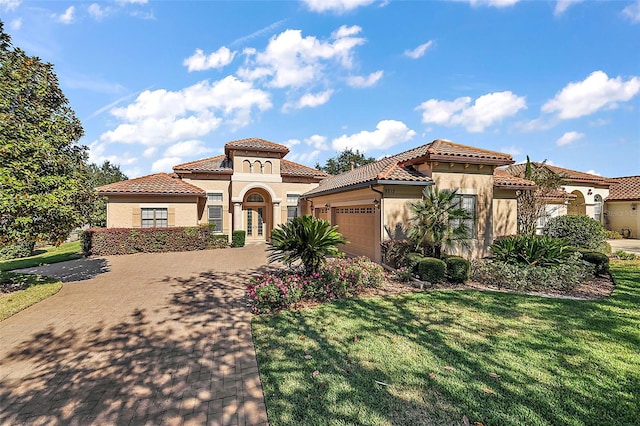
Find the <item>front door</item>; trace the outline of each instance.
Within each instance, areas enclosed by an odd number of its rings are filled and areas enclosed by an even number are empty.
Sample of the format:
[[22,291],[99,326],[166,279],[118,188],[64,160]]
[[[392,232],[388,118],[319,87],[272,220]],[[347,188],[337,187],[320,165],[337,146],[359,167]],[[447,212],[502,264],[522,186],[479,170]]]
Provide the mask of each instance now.
[[248,207],[245,211],[245,219],[246,239],[250,241],[264,241],[266,233],[264,219],[264,207]]

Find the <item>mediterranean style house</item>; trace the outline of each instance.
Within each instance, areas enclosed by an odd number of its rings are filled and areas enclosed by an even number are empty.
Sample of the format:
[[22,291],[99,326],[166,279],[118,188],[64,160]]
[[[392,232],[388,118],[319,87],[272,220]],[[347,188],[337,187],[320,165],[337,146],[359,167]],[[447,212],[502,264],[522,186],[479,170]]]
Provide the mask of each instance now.
[[458,144],[443,140],[438,140],[335,176],[330,176],[320,171],[284,159],[289,150],[285,146],[260,139],[252,138],[226,143],[224,155],[173,166],[173,174],[160,173],[98,187],[98,193],[108,197],[106,226],[124,228],[189,226],[215,222],[218,232],[230,235],[232,230],[245,230],[247,241],[268,241],[272,230],[282,223],[301,214],[312,214],[335,224],[350,243],[341,248],[350,256],[364,255],[376,261],[381,262],[380,242],[400,236],[408,225],[410,213],[407,202],[421,199],[424,186],[436,185],[440,189],[458,189],[461,204],[472,216],[469,225],[472,232],[471,256],[487,255],[488,247],[495,237],[517,233],[517,191],[535,188],[533,183],[497,168],[515,163],[510,155]]

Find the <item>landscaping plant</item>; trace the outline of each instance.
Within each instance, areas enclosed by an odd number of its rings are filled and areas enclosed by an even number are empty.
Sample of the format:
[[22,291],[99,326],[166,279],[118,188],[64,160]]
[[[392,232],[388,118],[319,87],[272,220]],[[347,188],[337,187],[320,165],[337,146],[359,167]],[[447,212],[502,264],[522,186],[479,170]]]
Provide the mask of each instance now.
[[469,279],[470,275],[471,264],[468,260],[458,256],[449,256],[444,259],[446,266],[446,277],[447,281],[454,283],[464,283]]
[[328,256],[336,256],[340,254],[338,245],[347,243],[346,239],[339,233],[336,226],[331,226],[328,221],[308,215],[304,215],[293,219],[273,230],[271,236],[271,240],[268,244],[269,262],[280,261],[291,267],[297,261],[301,262],[306,274],[310,275],[318,272],[320,267]]
[[607,236],[606,231],[602,224],[598,221],[587,216],[567,215],[550,218],[544,229],[544,234],[552,237],[565,239],[569,244],[575,247],[606,252],[607,248],[606,240]]
[[567,242],[561,239],[544,236],[530,235],[527,234],[523,235],[510,236],[496,239],[490,248],[494,259],[513,265],[549,266],[562,263],[571,257],[575,251]]
[[422,259],[416,266],[416,270],[422,281],[426,281],[433,284],[439,283],[444,281],[446,272],[446,266],[445,262],[439,259],[427,257]]

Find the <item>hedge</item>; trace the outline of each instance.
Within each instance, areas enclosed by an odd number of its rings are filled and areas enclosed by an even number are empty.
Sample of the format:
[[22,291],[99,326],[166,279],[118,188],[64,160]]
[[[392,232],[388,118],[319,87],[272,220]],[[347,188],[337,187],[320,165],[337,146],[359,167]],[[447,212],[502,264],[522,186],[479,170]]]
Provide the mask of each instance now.
[[582,256],[582,260],[591,264],[595,265],[595,274],[599,276],[605,275],[609,273],[609,258],[604,254],[600,252],[594,251],[585,250],[581,249],[580,252]]
[[471,270],[471,264],[468,260],[458,256],[450,256],[445,258],[446,268],[446,277],[449,282],[456,283],[464,283],[469,279]]
[[422,281],[426,281],[433,284],[443,282],[445,278],[446,266],[445,262],[441,260],[436,258],[426,257],[420,261],[417,265],[417,271]]
[[167,252],[200,250],[228,247],[228,236],[223,234],[214,234],[214,228],[207,226],[197,227],[147,228],[96,228],[87,230],[82,234],[81,241],[83,251],[85,255],[112,255],[131,254],[141,252]]
[[243,247],[245,244],[245,237],[246,235],[244,230],[236,230],[232,232],[232,246],[235,247]]
[[17,243],[0,248],[0,260],[8,260],[26,257],[32,256],[35,245],[35,241],[22,241]]

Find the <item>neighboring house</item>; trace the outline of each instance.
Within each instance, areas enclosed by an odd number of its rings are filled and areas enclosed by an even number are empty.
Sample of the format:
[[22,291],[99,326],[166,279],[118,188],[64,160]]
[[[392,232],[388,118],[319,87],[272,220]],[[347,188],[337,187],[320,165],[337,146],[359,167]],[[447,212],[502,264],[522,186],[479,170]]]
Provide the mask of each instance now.
[[[543,163],[533,162],[532,167],[543,167],[549,172],[559,176],[563,179],[563,185],[556,191],[547,197],[546,216],[539,218],[538,223],[538,230],[541,231],[549,218],[565,215],[586,215],[595,219],[606,225],[604,214],[604,201],[609,195],[609,189],[614,180],[600,176],[563,168]],[[505,167],[504,171],[515,176],[524,177],[526,166],[525,162]]]
[[640,176],[630,176],[624,177],[612,178],[613,184],[611,185],[609,194],[605,201],[604,217],[607,229],[617,231],[627,238],[631,237],[636,239],[640,237]]
[[421,199],[423,187],[435,185],[440,189],[457,189],[460,197],[461,206],[470,213],[469,227],[471,231],[471,257],[488,255],[488,247],[496,237],[517,233],[517,191],[535,188],[533,182],[507,174],[495,168],[514,163],[510,155],[458,144],[443,140],[436,140],[430,143],[323,180],[319,186],[307,192],[303,195],[314,215],[328,220],[335,225],[350,243],[341,248],[350,256],[363,255],[376,261],[381,262],[380,242],[400,236],[409,224],[410,212],[407,202]]
[[159,173],[115,183],[97,188],[100,195],[108,196],[107,215],[107,227],[131,228],[152,227],[195,226],[208,223],[215,223],[217,232],[231,235],[231,230],[245,230],[247,242],[268,240],[273,228],[293,217],[301,215],[299,199],[302,194],[316,187],[321,180],[327,177],[326,173],[283,159],[289,151],[286,146],[255,138],[230,142],[225,145],[225,154],[174,166],[174,174]]

